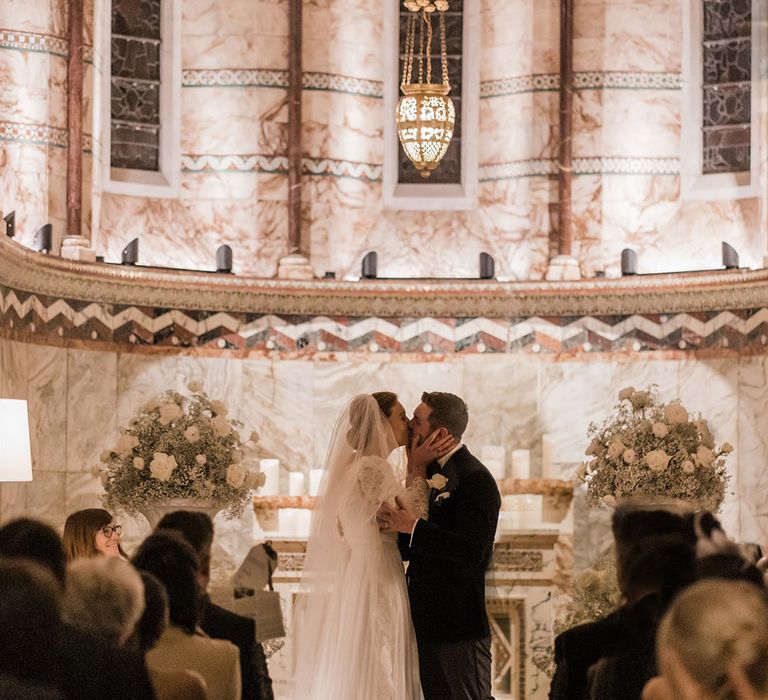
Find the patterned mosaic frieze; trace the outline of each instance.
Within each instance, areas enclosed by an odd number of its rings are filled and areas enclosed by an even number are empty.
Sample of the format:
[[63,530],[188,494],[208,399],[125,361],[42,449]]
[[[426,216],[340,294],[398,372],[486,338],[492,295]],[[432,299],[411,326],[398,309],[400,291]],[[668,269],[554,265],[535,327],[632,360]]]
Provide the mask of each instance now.
[[[668,158],[600,157],[590,157],[586,158],[573,158],[573,175],[613,174],[624,175],[640,174],[647,175],[678,175],[680,171],[680,161],[676,158]],[[553,176],[557,174],[557,162],[555,158],[513,161],[504,163],[483,164],[479,168],[479,181],[492,181],[534,176]]]
[[579,353],[676,350],[743,350],[768,351],[768,308],[712,312],[596,317],[442,318],[386,318],[378,316],[338,317],[202,311],[103,304],[42,296],[0,287],[0,330],[13,337],[47,339],[56,344],[71,341],[118,344],[136,347],[184,348],[291,353],[308,356],[340,352],[441,354],[460,353]]
[[[184,154],[182,158],[182,170],[188,172],[262,172],[288,174],[288,159],[284,156],[268,156],[259,154],[218,156],[214,155],[194,155]],[[347,177],[375,182],[382,179],[382,165],[326,158],[304,157],[302,161],[303,173],[309,175]]]
[[[68,134],[67,129],[52,126],[0,120],[0,140],[5,141],[50,146],[60,148],[68,148]],[[89,153],[92,149],[92,136],[88,134],[83,134],[83,150]]]
[[[682,89],[682,75],[677,72],[637,72],[615,71],[575,71],[574,76],[574,86],[576,90],[593,89],[675,90]],[[558,73],[546,73],[512,77],[480,82],[480,99],[535,92],[558,91],[560,86],[560,77]]]
[[[0,28],[0,49],[6,49],[44,53],[65,58],[68,56],[68,42],[66,38],[43,33],[25,32],[10,29]],[[84,45],[84,62],[93,62],[93,45]]]

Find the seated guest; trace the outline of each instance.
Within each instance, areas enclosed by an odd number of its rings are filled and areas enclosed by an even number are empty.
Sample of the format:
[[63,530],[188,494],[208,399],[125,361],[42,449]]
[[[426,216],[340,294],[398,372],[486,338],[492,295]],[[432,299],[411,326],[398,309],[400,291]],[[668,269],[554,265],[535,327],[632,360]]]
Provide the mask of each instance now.
[[[659,617],[657,606],[669,597],[669,593],[660,589],[672,587],[672,582],[658,581],[651,582],[641,575],[637,562],[655,549],[658,537],[671,538],[667,544],[679,553],[685,551],[684,560],[692,566],[695,537],[690,523],[681,515],[663,510],[645,510],[627,506],[617,508],[613,515],[612,526],[615,541],[617,573],[619,588],[627,602],[616,611],[597,621],[576,626],[558,635],[555,640],[555,670],[550,689],[550,700],[582,700],[590,697],[589,669],[598,662],[615,654],[621,640],[636,639],[639,631],[645,629],[644,620]],[[646,680],[654,675],[651,668],[643,668],[640,675],[644,679],[637,689],[638,698]],[[673,571],[677,575],[682,570],[677,566]],[[643,541],[653,542],[643,548]],[[653,658],[651,654],[650,663],[653,667]],[[641,634],[642,638],[647,640],[647,635]]]
[[241,700],[241,684],[239,654],[237,647],[227,641],[211,639],[198,628],[201,598],[198,580],[199,564],[194,550],[178,533],[166,530],[159,530],[149,536],[140,546],[133,558],[134,565],[139,569],[153,574],[164,586],[168,595],[170,623],[155,647],[146,654],[147,663],[150,669],[171,670],[187,669],[198,672],[206,681],[208,696],[211,700]]
[[53,698],[64,698],[58,689],[54,645],[60,625],[60,585],[46,569],[31,561],[0,559],[0,656],[0,697]]
[[658,633],[657,648],[662,675],[644,694],[644,698],[667,698],[671,700],[765,700],[768,696],[768,606],[765,591],[754,585],[743,581],[705,580],[692,585],[677,597],[662,620]]
[[114,523],[111,514],[104,509],[88,508],[71,514],[66,520],[63,535],[64,546],[68,561],[72,561],[79,558],[91,558],[101,556],[128,558],[120,545],[121,526]]
[[65,581],[66,558],[61,539],[54,529],[42,522],[27,518],[19,518],[9,522],[0,529],[0,556],[25,558],[41,565],[53,575],[59,584],[63,588]]
[[[140,575],[144,586],[144,611],[135,630],[135,640],[143,654],[155,647],[168,625],[168,599],[164,586],[151,574],[143,570]],[[198,674],[188,670],[166,671],[155,669],[149,673],[158,700],[207,700],[205,680]]]
[[[110,645],[62,622],[57,626],[50,626],[46,631],[49,638],[48,648],[52,656],[49,667],[56,674],[57,684],[67,700],[150,700],[154,697],[143,656],[128,649],[116,649]],[[57,533],[47,525],[34,520],[20,519],[9,523],[0,530],[0,552],[3,556],[30,559],[44,565],[63,588],[65,579],[65,557],[63,545]]]
[[141,577],[134,567],[118,558],[99,557],[91,559],[77,559],[68,567],[67,582],[62,605],[62,619],[71,626],[100,639],[115,647],[120,647],[131,637],[144,608],[144,592]]
[[261,644],[255,640],[255,620],[238,615],[212,603],[207,593],[210,576],[211,551],[214,534],[213,522],[209,516],[203,513],[188,511],[175,511],[164,516],[158,524],[157,528],[175,530],[196,550],[200,564],[200,586],[203,597],[203,606],[200,625],[204,632],[213,638],[229,640],[239,648],[241,668],[243,700],[272,700],[273,693],[265,656]]

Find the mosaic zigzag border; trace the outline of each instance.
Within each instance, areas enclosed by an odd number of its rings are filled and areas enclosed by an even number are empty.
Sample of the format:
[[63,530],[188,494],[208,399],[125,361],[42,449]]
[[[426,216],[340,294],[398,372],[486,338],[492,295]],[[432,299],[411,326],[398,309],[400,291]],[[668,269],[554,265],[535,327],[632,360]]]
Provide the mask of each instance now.
[[[680,162],[678,158],[656,157],[601,157],[573,158],[573,175],[680,175]],[[479,181],[485,182],[535,176],[557,176],[557,161],[553,158],[548,159],[535,159],[488,164],[484,164],[479,167]]]
[[[218,156],[214,155],[198,155],[184,154],[181,159],[183,172],[258,172],[287,174],[289,160],[284,156],[268,156],[259,154]],[[347,177],[375,182],[382,180],[383,165],[374,164],[328,158],[303,157],[302,162],[304,174],[320,176]]]
[[319,352],[359,352],[441,354],[462,353],[586,353],[628,351],[709,350],[757,350],[768,353],[768,308],[660,315],[556,317],[536,317],[501,319],[408,318],[301,316],[223,312],[188,311],[82,302],[39,296],[0,287],[0,329],[5,335],[43,343],[94,342],[145,348],[203,348],[295,353],[310,356]]

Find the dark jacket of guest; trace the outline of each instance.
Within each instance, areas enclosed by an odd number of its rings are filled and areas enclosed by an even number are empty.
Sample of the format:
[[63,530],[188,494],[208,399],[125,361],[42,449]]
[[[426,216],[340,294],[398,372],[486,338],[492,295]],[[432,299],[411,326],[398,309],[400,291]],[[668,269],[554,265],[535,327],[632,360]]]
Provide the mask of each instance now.
[[206,597],[204,601],[200,626],[207,635],[213,638],[229,640],[239,648],[240,656],[243,700],[273,700],[272,684],[262,646],[255,639],[255,621],[227,610],[213,603]]
[[142,653],[126,648],[117,648],[64,624],[55,648],[55,662],[59,686],[68,700],[154,700],[155,696]]
[[417,639],[429,642],[444,642],[478,640],[491,636],[485,602],[485,573],[491,558],[501,499],[495,480],[485,466],[471,454],[466,447],[461,447],[445,464],[441,471],[436,461],[427,474],[431,477],[438,471],[448,479],[444,489],[431,491],[428,520],[418,520],[412,538],[406,534],[399,535],[398,541],[403,558],[410,561],[407,573],[412,617]]

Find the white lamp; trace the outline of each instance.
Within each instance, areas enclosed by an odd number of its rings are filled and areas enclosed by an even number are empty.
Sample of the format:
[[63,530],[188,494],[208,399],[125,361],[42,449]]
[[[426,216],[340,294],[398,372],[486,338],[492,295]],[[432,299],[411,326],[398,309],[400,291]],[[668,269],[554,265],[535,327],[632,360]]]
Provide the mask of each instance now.
[[0,482],[20,482],[32,480],[32,467],[27,402],[23,400],[0,399]]

